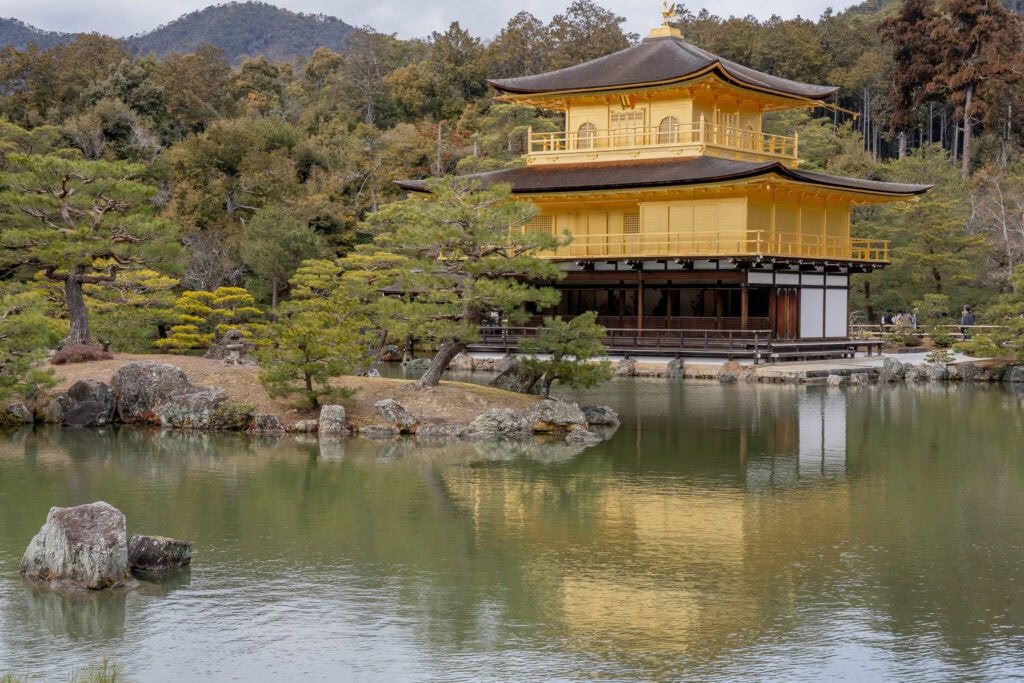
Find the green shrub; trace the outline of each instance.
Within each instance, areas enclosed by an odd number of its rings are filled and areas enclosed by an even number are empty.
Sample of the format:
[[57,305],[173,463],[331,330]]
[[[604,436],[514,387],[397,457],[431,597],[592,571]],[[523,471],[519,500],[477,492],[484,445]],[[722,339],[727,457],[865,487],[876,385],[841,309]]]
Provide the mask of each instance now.
[[943,349],[951,347],[955,341],[955,339],[952,335],[945,333],[936,333],[931,335],[931,340],[934,346]]
[[948,365],[956,360],[950,352],[944,349],[937,349],[928,353],[924,359],[926,363],[935,364]]
[[209,428],[216,430],[242,431],[248,428],[256,408],[255,404],[242,404],[230,402],[225,402],[214,410],[210,416]]

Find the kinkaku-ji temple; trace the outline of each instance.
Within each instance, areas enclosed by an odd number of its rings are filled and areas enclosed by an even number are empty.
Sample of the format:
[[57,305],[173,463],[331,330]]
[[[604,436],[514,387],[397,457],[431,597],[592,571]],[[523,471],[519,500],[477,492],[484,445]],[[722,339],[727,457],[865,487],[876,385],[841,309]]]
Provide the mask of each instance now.
[[[541,256],[559,262],[567,276],[555,285],[563,295],[556,309],[542,313],[569,317],[596,310],[599,323],[609,329],[609,346],[636,352],[762,357],[768,343],[793,355],[852,355],[849,322],[850,275],[886,266],[889,242],[850,237],[852,207],[910,199],[931,187],[864,180],[799,170],[798,138],[767,134],[761,126],[764,113],[820,106],[839,88],[801,83],[769,75],[713,55],[687,42],[679,30],[668,25],[669,9],[665,22],[637,45],[582,64],[542,74],[491,81],[501,100],[563,113],[564,131],[529,134],[526,165],[472,176],[482,184],[509,183],[515,196],[532,201],[541,212],[525,230],[571,234],[571,244]],[[488,330],[482,342],[496,348],[516,336],[515,330]],[[424,181],[398,183],[410,192],[424,192]]]

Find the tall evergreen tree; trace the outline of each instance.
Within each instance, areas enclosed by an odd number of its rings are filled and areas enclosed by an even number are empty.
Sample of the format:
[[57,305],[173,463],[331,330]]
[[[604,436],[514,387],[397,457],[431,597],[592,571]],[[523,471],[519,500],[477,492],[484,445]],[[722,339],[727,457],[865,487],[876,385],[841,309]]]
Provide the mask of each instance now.
[[559,295],[553,289],[529,283],[559,279],[562,274],[555,263],[538,258],[536,253],[556,248],[566,240],[545,232],[524,230],[538,209],[533,204],[512,200],[508,185],[497,185],[482,189],[472,180],[455,177],[427,181],[428,195],[389,204],[367,218],[365,227],[377,234],[376,241],[385,248],[416,257],[417,282],[408,303],[417,319],[424,321],[417,335],[427,334],[441,343],[431,365],[419,382],[420,387],[436,386],[451,360],[464,349],[466,343],[478,337],[485,314],[496,312],[518,321],[526,317],[527,304],[542,310],[556,303]]
[[41,272],[47,279],[63,284],[70,327],[69,344],[88,344],[90,340],[88,311],[82,285],[112,283],[121,271],[161,263],[164,268],[176,266],[179,248],[174,238],[174,229],[167,221],[156,218],[149,198],[156,193],[156,188],[142,180],[143,167],[126,163],[88,162],[50,155],[40,156],[13,154],[7,157],[9,168],[0,175],[0,245],[4,252],[3,259]]

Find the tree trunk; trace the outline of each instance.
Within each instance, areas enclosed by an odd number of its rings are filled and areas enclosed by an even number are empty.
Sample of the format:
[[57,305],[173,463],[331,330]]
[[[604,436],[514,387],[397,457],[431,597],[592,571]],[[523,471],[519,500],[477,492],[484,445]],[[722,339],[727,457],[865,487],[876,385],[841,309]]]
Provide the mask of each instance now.
[[276,278],[272,278],[272,288],[271,315],[272,319],[276,320],[276,310],[278,302],[278,282]]
[[319,403],[317,393],[313,390],[312,375],[309,373],[304,373],[304,380],[307,398],[314,409],[319,407]]
[[90,337],[87,308],[84,299],[82,283],[74,278],[74,273],[80,271],[80,267],[76,267],[64,282],[65,296],[70,324],[70,331],[68,339],[68,345],[89,345]]
[[969,84],[966,89],[964,106],[963,129],[963,141],[961,154],[962,168],[962,176],[964,181],[969,180],[972,145],[972,136],[971,109],[973,98],[974,88],[974,84]]
[[402,361],[403,365],[414,359],[414,340],[412,335],[407,335],[405,341],[403,351],[403,357]]
[[464,350],[465,346],[462,342],[446,339],[442,343],[427,370],[415,386],[418,388],[424,388],[436,386],[439,382],[443,374],[448,367],[452,359]]

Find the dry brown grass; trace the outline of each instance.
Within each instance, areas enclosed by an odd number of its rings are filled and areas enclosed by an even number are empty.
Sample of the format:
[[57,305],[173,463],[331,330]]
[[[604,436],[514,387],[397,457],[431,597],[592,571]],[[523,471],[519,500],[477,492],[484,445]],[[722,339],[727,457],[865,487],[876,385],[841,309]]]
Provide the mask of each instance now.
[[[342,401],[349,420],[355,427],[380,422],[373,406],[376,401],[386,398],[395,399],[426,424],[467,423],[486,409],[509,407],[520,411],[537,400],[536,396],[511,393],[477,385],[457,382],[443,382],[436,387],[423,390],[415,389],[412,382],[408,380],[343,377],[336,381],[337,386],[358,389],[354,397]],[[258,368],[251,366],[229,366],[218,361],[199,357],[157,354],[150,355],[116,354],[112,359],[58,366],[53,368],[60,382],[49,394],[62,391],[79,379],[93,379],[108,382],[116,369],[129,362],[145,360],[177,366],[183,370],[194,386],[214,386],[223,388],[232,402],[256,405],[258,411],[276,414],[285,425],[316,416],[316,411],[297,409],[294,400],[270,398],[259,381]]]

